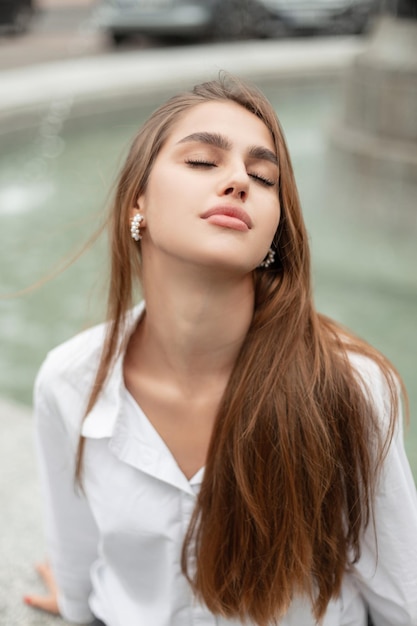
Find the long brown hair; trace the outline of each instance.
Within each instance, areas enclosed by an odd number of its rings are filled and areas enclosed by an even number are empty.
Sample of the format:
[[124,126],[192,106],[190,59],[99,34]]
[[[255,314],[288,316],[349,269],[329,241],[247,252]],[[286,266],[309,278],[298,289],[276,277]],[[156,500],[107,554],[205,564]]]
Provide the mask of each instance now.
[[[182,567],[195,592],[214,614],[250,620],[261,626],[278,620],[288,610],[295,593],[309,596],[316,619],[321,619],[331,598],[339,593],[345,571],[359,557],[361,532],[372,519],[372,505],[379,469],[392,436],[398,404],[394,370],[384,357],[331,320],[317,313],[312,300],[309,246],[291,163],[282,131],[272,106],[258,90],[228,75],[217,80],[196,86],[192,91],[179,94],[157,109],[135,137],[119,180],[110,217],[111,249],[111,277],[108,302],[108,324],[105,344],[87,408],[88,414],[100,394],[115,358],[126,347],[125,322],[140,275],[140,256],[127,227],[131,209],[145,189],[152,166],[174,123],[192,107],[207,101],[234,101],[260,118],[271,132],[280,166],[279,197],[282,215],[273,243],[277,260],[266,270],[254,270],[255,308],[253,319],[221,402],[212,435],[202,486],[183,546]],[[389,402],[388,417],[383,428],[366,381],[351,363],[355,353],[383,380]],[[84,440],[80,439],[76,477],[80,479]]]

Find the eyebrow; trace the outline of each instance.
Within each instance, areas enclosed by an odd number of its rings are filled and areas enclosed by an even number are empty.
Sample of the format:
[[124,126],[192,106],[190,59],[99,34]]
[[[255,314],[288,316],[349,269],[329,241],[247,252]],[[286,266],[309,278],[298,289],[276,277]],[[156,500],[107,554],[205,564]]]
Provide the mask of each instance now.
[[[185,137],[178,142],[180,144],[193,142],[207,144],[226,151],[230,151],[232,149],[232,145],[229,139],[218,133],[200,132],[196,132]],[[272,151],[262,146],[254,146],[249,147],[249,157],[260,160],[266,160],[278,166],[278,158]]]

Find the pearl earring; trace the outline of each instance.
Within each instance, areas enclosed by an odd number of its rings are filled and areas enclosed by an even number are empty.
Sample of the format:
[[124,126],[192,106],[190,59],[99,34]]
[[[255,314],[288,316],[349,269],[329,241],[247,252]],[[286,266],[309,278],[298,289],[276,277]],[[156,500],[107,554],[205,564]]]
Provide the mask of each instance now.
[[268,252],[265,258],[258,266],[258,268],[263,268],[267,269],[270,265],[274,263],[276,252],[271,248],[269,248]]
[[139,241],[142,238],[140,232],[140,226],[144,218],[141,214],[138,213],[132,218],[131,223],[131,229],[130,227],[131,236],[135,241]]

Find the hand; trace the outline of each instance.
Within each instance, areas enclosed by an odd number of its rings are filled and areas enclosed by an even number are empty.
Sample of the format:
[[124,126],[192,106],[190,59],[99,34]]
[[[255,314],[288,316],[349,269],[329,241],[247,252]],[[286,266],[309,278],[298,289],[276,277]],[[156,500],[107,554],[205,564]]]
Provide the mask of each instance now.
[[35,566],[38,573],[43,580],[48,592],[45,596],[37,595],[24,596],[24,602],[29,605],[53,614],[59,614],[59,610],[57,600],[58,591],[52,571],[48,563],[46,562]]

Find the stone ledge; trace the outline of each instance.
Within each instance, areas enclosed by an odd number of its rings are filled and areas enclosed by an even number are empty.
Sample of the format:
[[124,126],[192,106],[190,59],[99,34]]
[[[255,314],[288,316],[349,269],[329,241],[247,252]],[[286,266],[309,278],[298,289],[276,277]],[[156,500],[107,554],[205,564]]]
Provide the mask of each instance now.
[[375,170],[380,169],[384,176],[389,175],[390,169],[394,177],[414,183],[417,179],[417,144],[411,141],[393,140],[368,133],[361,130],[356,130],[345,125],[340,125],[330,130],[330,137],[333,145],[349,153],[363,164],[366,163]]
[[137,51],[121,54],[69,60],[4,71],[0,75],[0,133],[34,119],[54,101],[67,100],[82,112],[84,108],[105,107],[109,102],[122,101],[129,96],[149,98],[160,93],[189,86],[197,81],[213,78],[223,69],[251,80],[279,79],[283,80],[312,79],[322,75],[341,76],[355,56],[363,49],[364,41],[350,36],[317,40],[253,41],[225,44],[190,46],[183,48]]

